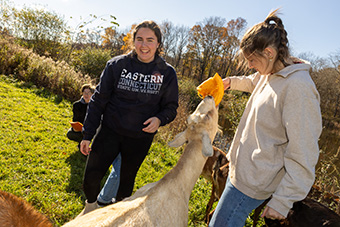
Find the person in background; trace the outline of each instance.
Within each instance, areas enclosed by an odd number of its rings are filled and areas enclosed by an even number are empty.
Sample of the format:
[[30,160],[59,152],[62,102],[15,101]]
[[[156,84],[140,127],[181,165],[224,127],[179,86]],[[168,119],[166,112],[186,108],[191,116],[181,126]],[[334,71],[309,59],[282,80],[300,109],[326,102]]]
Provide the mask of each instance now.
[[229,173],[226,185],[212,218],[208,226],[224,226],[239,227],[243,226],[250,212],[257,207],[266,199],[270,199],[261,216],[273,219],[284,219],[287,215],[294,202],[304,199],[313,185],[315,178],[315,168],[319,154],[318,139],[321,133],[322,125],[319,94],[309,73],[311,67],[309,63],[289,55],[287,33],[281,20],[277,15],[277,9],[269,14],[265,21],[255,25],[247,31],[240,43],[240,57],[250,69],[255,69],[256,73],[248,76],[232,77],[225,78],[223,81],[225,89],[233,89],[251,93],[232,143],[227,155],[229,162]]
[[[112,164],[112,169],[110,174],[107,180],[98,197],[98,204],[101,206],[105,206],[113,203],[118,189],[120,177],[121,156],[119,154]],[[96,88],[89,84],[84,84],[81,88],[82,95],[81,99],[73,103],[73,122],[79,122],[83,124],[87,111],[87,107],[93,94],[95,89]],[[81,131],[77,131],[71,127],[67,133],[67,137],[71,140],[78,142],[78,147],[80,147],[80,143],[83,138],[83,134]]]
[[[92,85],[88,84],[84,84],[81,88],[81,92],[82,96],[81,96],[80,100],[77,101],[73,103],[73,109],[72,107],[73,115],[72,121],[75,122],[79,122],[83,125],[84,121],[87,111],[88,104],[94,92],[94,88]],[[68,130],[67,135],[67,137],[71,140],[78,142],[78,148],[80,145],[81,140],[82,142],[83,135],[81,131],[77,131],[72,127]]]
[[[84,136],[80,148],[83,155],[89,155],[85,171],[83,187],[86,196],[85,207],[79,216],[98,208],[97,199],[100,189],[100,183],[109,167],[118,154],[121,153],[120,183],[116,198],[117,202],[132,194],[136,175],[148,152],[158,128],[171,122],[176,117],[178,105],[178,85],[176,72],[160,55],[162,48],[162,35],[159,27],[154,21],[145,21],[135,26],[132,37],[132,51],[127,54],[117,56],[108,61],[89,104],[86,118],[83,129]],[[91,147],[89,146],[93,138]],[[100,125],[100,129],[96,132]]]

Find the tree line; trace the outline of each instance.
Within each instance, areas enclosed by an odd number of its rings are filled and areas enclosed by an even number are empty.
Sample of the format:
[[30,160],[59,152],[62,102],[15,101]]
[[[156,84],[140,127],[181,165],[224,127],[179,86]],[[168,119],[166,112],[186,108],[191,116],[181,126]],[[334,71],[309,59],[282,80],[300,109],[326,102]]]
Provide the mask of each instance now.
[[[69,27],[64,18],[54,12],[50,12],[44,9],[29,8],[25,7],[19,10],[12,6],[9,0],[1,0],[1,12],[0,30],[18,38],[17,42],[41,55],[49,57],[57,61],[65,61],[83,73],[95,77],[99,76],[107,60],[112,57],[127,52],[133,26],[130,31],[119,31],[115,16],[98,17],[92,14],[73,28]],[[159,24],[163,32],[164,58],[177,69],[182,76],[194,78],[200,82],[217,72],[223,75],[236,73],[234,58],[238,49],[239,37],[247,24],[243,17],[228,21],[220,17],[211,17],[203,20],[191,28],[181,25],[175,25],[169,21],[164,21]],[[100,20],[101,25],[90,27]]]
[[[16,38],[16,42],[42,56],[49,57],[56,61],[64,61],[75,68],[75,70],[94,79],[98,79],[107,61],[114,56],[127,52],[133,29],[135,25],[132,25],[130,30],[120,30],[116,19],[113,15],[103,16],[90,15],[73,28],[68,25],[64,18],[56,13],[41,9],[25,7],[19,10],[13,7],[13,3],[8,0],[0,0],[0,31]],[[202,20],[191,28],[183,25],[175,25],[169,21],[164,21],[159,24],[163,32],[164,58],[173,65],[180,76],[189,78],[199,83],[218,72],[222,77],[247,73],[238,69],[236,57],[241,36],[245,31],[247,24],[246,20],[240,17],[229,21],[220,17],[210,17]],[[299,54],[300,57],[311,62],[313,68],[311,74],[321,95],[322,100],[321,104],[323,112],[325,118],[339,121],[340,107],[340,49],[330,55],[328,59],[320,58],[308,52]]]

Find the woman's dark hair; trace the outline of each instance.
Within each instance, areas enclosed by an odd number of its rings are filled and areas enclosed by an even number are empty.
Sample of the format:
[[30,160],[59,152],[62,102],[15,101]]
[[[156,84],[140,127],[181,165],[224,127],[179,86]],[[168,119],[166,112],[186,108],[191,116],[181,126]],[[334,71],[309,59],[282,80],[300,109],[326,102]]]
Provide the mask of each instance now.
[[279,60],[286,66],[288,65],[287,60],[290,55],[289,52],[287,34],[286,30],[284,28],[282,21],[277,15],[279,9],[276,9],[268,15],[266,19],[262,22],[255,25],[249,30],[246,33],[243,37],[240,44],[240,49],[243,59],[245,54],[247,56],[254,54],[262,56],[265,49],[270,46],[276,49],[278,54],[276,59]]
[[91,94],[92,92],[93,94],[95,89],[93,85],[89,84],[84,84],[81,88],[81,93],[83,93],[85,89],[89,89],[91,92]]
[[135,41],[136,35],[140,28],[148,28],[152,30],[157,38],[159,45],[156,51],[156,55],[160,55],[162,53],[163,49],[162,37],[162,33],[160,28],[154,21],[148,20],[149,21],[144,21],[135,26],[134,31],[133,29],[131,44],[131,49],[135,52],[133,45],[134,41]]

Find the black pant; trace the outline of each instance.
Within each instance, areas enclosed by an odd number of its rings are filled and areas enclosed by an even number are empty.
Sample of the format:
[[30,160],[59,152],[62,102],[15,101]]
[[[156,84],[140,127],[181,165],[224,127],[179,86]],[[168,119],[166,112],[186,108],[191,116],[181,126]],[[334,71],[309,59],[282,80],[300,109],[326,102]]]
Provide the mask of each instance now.
[[153,140],[154,135],[148,135],[142,138],[134,138],[120,135],[104,127],[102,127],[96,136],[92,144],[90,154],[87,161],[84,178],[84,182],[83,186],[86,197],[89,203],[95,202],[100,191],[100,183],[113,161],[119,153],[121,153],[122,159],[120,180],[120,184],[116,199],[118,201],[130,196],[133,190],[135,178],[138,171],[148,152]]

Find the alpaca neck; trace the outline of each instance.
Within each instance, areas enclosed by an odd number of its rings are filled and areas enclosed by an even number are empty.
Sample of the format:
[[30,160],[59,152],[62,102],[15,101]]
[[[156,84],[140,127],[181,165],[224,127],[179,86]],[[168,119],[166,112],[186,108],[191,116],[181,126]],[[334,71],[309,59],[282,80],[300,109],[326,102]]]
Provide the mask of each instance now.
[[173,191],[177,193],[183,194],[185,198],[188,202],[191,193],[195,184],[201,173],[206,160],[206,159],[202,154],[202,141],[190,141],[186,146],[182,154],[175,167],[164,176],[162,180],[164,180],[169,183],[168,187],[172,188]]

